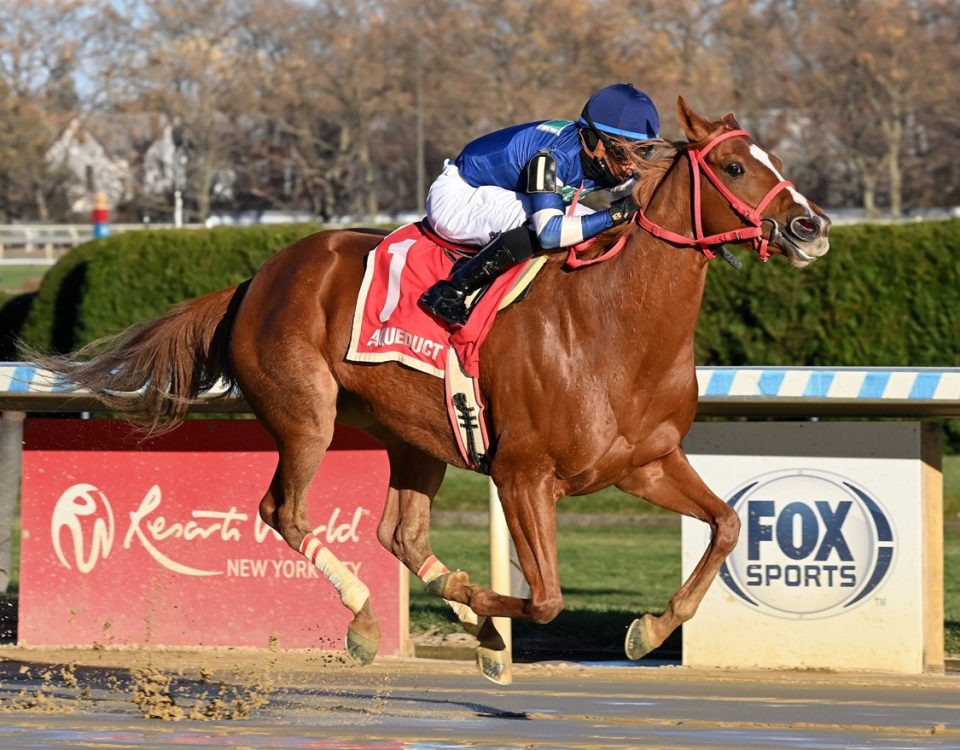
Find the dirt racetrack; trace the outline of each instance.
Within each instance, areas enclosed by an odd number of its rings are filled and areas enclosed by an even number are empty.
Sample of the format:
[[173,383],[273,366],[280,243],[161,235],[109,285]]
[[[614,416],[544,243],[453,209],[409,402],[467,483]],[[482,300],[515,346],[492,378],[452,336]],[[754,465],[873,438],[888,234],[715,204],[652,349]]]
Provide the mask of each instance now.
[[380,659],[367,669],[354,668],[335,653],[245,650],[0,649],[0,748],[168,748],[176,746],[227,748],[730,748],[960,748],[960,675],[908,677],[819,673],[700,671],[671,665],[603,666],[559,662],[515,665],[515,684],[505,689],[484,681],[467,662]]

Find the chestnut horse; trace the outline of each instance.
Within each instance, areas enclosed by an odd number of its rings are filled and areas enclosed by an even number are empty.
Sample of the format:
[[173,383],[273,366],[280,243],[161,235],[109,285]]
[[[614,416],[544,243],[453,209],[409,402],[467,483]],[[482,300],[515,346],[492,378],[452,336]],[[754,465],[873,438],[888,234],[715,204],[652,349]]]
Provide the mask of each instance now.
[[[626,654],[636,660],[661,644],[676,627],[691,617],[739,536],[738,514],[702,483],[680,446],[696,414],[697,396],[693,341],[710,259],[727,242],[751,242],[762,258],[778,253],[799,269],[828,252],[829,219],[779,174],[780,161],[755,145],[730,115],[713,123],[694,113],[680,97],[676,108],[689,143],[658,142],[635,156],[637,221],[609,230],[596,242],[596,253],[622,239],[623,250],[607,261],[571,272],[552,257],[523,301],[501,312],[482,348],[481,387],[487,401],[492,441],[490,470],[531,596],[525,600],[473,585],[465,571],[449,572],[432,553],[429,538],[430,508],[448,464],[464,467],[447,415],[442,381],[392,362],[374,366],[344,361],[366,257],[383,235],[369,230],[331,230],[305,238],[272,257],[248,282],[183,303],[162,317],[62,358],[40,358],[42,364],[157,430],[179,423],[197,396],[223,376],[238,389],[277,444],[279,463],[259,507],[260,515],[284,540],[323,570],[354,615],[347,632],[347,651],[361,664],[373,659],[380,632],[367,589],[314,535],[304,507],[306,492],[331,440],[336,421],[357,427],[380,440],[388,452],[391,476],[377,538],[425,583],[427,590],[447,600],[482,643],[477,656],[484,675],[505,685],[511,680],[509,656],[489,617],[502,616],[548,624],[563,608],[556,544],[556,503],[565,496],[592,493],[609,486],[709,524],[713,535],[700,561],[660,616],[644,615],[627,630]],[[131,400],[116,392],[138,392]]]

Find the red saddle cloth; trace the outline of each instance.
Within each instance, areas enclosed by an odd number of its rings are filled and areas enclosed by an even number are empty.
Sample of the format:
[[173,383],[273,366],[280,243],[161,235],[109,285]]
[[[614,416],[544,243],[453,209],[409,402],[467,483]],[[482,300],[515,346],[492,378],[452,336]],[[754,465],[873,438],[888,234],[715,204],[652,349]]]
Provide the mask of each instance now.
[[452,332],[418,305],[418,300],[425,290],[439,279],[448,277],[455,260],[419,222],[399,228],[382,240],[368,256],[367,265],[356,308],[347,360],[363,362],[399,361],[410,367],[443,378],[446,369],[449,349],[454,348],[465,372],[472,377],[478,377],[480,347],[493,324],[498,307],[505,297],[515,291],[518,284],[528,283],[527,264],[521,264],[498,277],[476,300],[467,324]]

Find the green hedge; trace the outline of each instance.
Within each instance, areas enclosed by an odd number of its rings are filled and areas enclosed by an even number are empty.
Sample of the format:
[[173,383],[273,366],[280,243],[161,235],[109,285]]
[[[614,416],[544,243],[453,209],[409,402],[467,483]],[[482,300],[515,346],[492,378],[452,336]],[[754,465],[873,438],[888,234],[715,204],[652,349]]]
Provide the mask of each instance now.
[[[696,339],[697,363],[710,365],[959,366],[960,354],[960,220],[908,224],[842,226],[831,231],[831,253],[801,273],[779,258],[762,265],[745,249],[736,250],[745,262],[740,272],[718,260],[711,269]],[[171,304],[244,280],[277,250],[317,230],[316,225],[301,224],[201,230],[136,231],[88,243],[70,252],[46,274],[38,293],[0,300],[0,357],[13,360],[16,334],[39,350],[66,352],[92,340],[164,312]],[[946,422],[947,445],[960,452],[960,421]]]
[[833,228],[829,254],[801,272],[777,258],[764,265],[744,256],[744,269],[738,273],[721,261],[711,270],[697,336],[698,362],[703,364],[754,365],[902,366],[960,366],[960,220],[889,225],[853,225]]
[[[745,263],[740,273],[720,261],[711,271],[697,334],[697,361],[703,364],[734,365],[911,366],[960,366],[960,220],[889,225],[852,225],[833,228],[829,254],[801,272],[779,259],[762,265],[738,250]],[[944,422],[946,449],[960,453],[960,420]]]
[[292,224],[204,230],[154,230],[134,231],[84,244],[71,251],[47,272],[21,331],[22,338],[29,345],[45,351],[67,352],[98,337],[119,331],[132,324],[164,313],[171,304],[237,283],[251,276],[264,261],[287,245],[318,230],[315,224]]
[[36,296],[36,291],[14,295],[0,293],[0,361],[13,361],[17,359],[17,338],[22,328]]
[[[736,251],[746,260],[740,272],[718,260],[711,269],[697,336],[699,364],[758,365],[903,365],[960,366],[960,220],[911,224],[842,226],[833,229],[831,253],[804,271],[796,271],[780,258],[762,265],[745,250]],[[202,230],[138,231],[88,243],[69,253],[47,273],[22,328],[22,337],[34,347],[64,351],[167,310],[170,304],[244,280],[278,249],[316,230],[315,225],[284,225]]]

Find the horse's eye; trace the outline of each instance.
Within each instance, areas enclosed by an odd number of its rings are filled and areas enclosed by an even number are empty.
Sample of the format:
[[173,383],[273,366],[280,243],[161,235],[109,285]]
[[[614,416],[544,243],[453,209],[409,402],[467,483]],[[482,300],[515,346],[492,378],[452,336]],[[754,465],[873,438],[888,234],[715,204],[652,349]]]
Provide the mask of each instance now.
[[743,175],[745,171],[743,165],[738,162],[731,162],[723,166],[725,172],[732,177],[739,177]]

